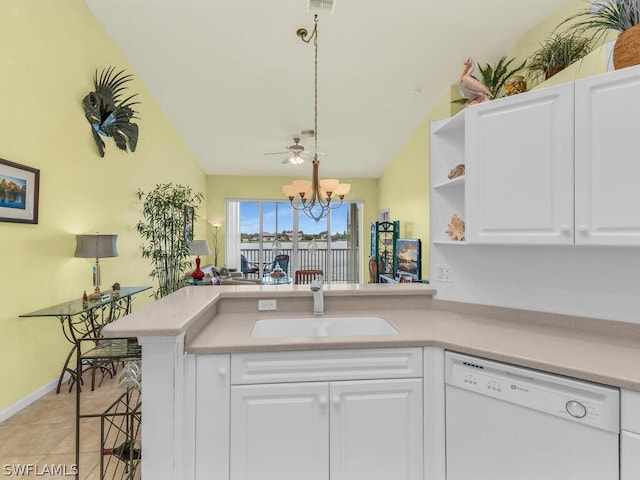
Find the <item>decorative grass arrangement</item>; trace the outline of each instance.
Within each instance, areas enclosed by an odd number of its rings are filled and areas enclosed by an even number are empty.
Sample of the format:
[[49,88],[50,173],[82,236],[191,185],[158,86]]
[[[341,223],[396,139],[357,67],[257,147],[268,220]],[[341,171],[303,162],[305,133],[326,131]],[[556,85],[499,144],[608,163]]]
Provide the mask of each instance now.
[[569,17],[560,24],[559,27],[566,25],[567,31],[581,33],[591,33],[591,39],[597,43],[612,30],[620,32],[623,32],[640,23],[640,0],[597,0],[588,2],[589,6],[576,14]]
[[640,63],[640,27],[634,28],[640,24],[640,0],[597,0],[589,3],[589,7],[569,17],[560,24],[558,28],[565,27],[566,32],[578,34],[590,38],[593,45],[600,43],[613,31],[619,32],[613,54],[613,62],[616,69]]
[[548,79],[568,66],[582,58],[592,51],[592,44],[591,39],[574,32],[560,34],[558,33],[552,33],[540,46],[527,61],[526,69],[531,79],[537,80],[541,77]]

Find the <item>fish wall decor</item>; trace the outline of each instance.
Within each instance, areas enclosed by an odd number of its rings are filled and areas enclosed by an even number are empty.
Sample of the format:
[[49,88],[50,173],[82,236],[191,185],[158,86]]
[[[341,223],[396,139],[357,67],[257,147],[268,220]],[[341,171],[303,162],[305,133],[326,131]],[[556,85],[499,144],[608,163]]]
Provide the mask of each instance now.
[[135,152],[138,140],[139,130],[137,125],[130,120],[140,118],[136,116],[136,112],[132,107],[140,102],[130,101],[138,94],[133,94],[120,102],[122,92],[127,88],[125,84],[132,80],[133,74],[125,74],[124,70],[115,73],[115,67],[110,67],[102,70],[99,76],[97,68],[94,74],[94,90],[84,97],[82,102],[86,118],[91,125],[92,133],[101,157],[104,157],[105,145],[100,136],[113,138],[119,149],[127,151],[127,146],[131,152]]

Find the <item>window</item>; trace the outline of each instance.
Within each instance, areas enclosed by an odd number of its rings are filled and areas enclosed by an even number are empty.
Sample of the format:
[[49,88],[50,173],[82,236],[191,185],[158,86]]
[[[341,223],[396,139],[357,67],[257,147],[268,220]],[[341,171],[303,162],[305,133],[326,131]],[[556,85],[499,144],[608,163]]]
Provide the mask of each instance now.
[[241,255],[245,257],[248,263],[256,267],[258,271],[247,275],[257,278],[269,271],[276,255],[288,255],[287,273],[290,277],[298,269],[321,269],[324,273],[325,281],[329,283],[358,283],[360,279],[361,243],[360,234],[361,204],[354,202],[345,202],[326,217],[317,222],[291,207],[288,201],[258,200],[227,200],[227,265],[240,267]]

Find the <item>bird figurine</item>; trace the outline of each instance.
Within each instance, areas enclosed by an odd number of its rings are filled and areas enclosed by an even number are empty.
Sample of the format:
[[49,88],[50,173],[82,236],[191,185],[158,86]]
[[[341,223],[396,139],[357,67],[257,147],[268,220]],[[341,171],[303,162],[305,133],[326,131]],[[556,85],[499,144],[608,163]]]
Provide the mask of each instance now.
[[131,107],[141,102],[130,102],[137,94],[132,95],[120,102],[120,93],[127,88],[124,84],[132,80],[132,74],[124,75],[124,70],[114,74],[115,67],[110,67],[102,70],[99,77],[97,69],[94,74],[94,90],[84,97],[82,102],[86,118],[91,125],[94,139],[98,147],[100,156],[104,158],[105,145],[100,136],[112,137],[119,148],[126,151],[128,146],[131,152],[135,152],[139,132],[137,124],[131,122],[137,112]]
[[483,83],[472,76],[476,64],[472,58],[468,58],[464,63],[464,67],[459,80],[459,90],[462,96],[467,99],[466,106],[477,104],[492,99],[493,95],[489,91]]

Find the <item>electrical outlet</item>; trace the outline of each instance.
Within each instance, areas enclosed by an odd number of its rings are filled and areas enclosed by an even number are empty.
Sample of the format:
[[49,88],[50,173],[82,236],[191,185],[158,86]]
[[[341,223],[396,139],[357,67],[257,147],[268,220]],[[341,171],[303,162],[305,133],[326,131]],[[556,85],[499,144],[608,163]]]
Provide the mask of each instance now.
[[277,303],[275,299],[272,299],[268,300],[258,300],[258,310],[261,311],[275,311],[276,309]]
[[453,283],[453,267],[449,265],[443,265],[443,276],[442,281],[445,282]]
[[435,280],[438,281],[443,281],[444,273],[444,266],[441,264],[436,264],[435,269]]

